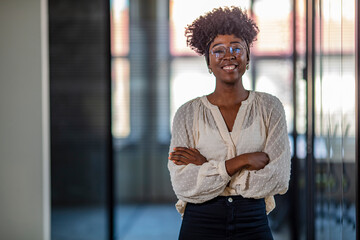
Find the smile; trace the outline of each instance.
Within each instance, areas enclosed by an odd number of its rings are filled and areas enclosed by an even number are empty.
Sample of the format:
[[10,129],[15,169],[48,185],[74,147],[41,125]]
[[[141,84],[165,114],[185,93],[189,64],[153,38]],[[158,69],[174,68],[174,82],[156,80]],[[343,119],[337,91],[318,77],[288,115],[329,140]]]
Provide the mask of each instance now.
[[229,65],[222,67],[223,70],[228,71],[233,71],[236,67],[237,69],[237,65]]

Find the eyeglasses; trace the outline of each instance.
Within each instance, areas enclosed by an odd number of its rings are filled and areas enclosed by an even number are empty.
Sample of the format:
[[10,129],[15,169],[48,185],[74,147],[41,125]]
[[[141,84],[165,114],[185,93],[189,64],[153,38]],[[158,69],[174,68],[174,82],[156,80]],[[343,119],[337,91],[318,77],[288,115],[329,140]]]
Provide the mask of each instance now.
[[237,45],[233,45],[229,47],[221,46],[217,46],[213,48],[210,52],[212,55],[219,59],[225,57],[228,48],[230,53],[230,54],[234,56],[240,56],[245,53],[245,49],[242,45],[238,44]]

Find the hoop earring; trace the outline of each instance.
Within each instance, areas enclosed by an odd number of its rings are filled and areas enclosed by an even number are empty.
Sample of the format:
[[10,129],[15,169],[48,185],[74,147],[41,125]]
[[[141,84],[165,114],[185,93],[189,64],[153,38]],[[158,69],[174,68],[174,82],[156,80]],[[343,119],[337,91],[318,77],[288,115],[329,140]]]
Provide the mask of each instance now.
[[208,70],[211,75],[213,73],[211,69],[209,68]]

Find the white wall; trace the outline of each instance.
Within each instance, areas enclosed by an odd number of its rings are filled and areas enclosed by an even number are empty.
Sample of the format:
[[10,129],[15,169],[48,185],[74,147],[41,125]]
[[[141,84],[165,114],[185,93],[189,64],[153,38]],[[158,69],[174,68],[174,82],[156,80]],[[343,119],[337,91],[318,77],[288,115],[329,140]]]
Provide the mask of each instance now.
[[50,209],[49,164],[49,92],[48,88],[47,5],[47,0],[0,0],[0,239],[13,240],[42,240],[50,239]]

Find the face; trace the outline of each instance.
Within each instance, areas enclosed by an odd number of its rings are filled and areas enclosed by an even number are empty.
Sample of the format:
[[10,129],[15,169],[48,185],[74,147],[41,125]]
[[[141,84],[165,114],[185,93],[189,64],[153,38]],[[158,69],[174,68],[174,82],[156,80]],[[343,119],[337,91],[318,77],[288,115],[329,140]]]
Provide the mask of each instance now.
[[242,79],[242,76],[245,72],[248,61],[247,56],[247,50],[245,41],[233,35],[218,35],[211,44],[209,50],[209,67],[218,80],[228,83],[234,83]]

